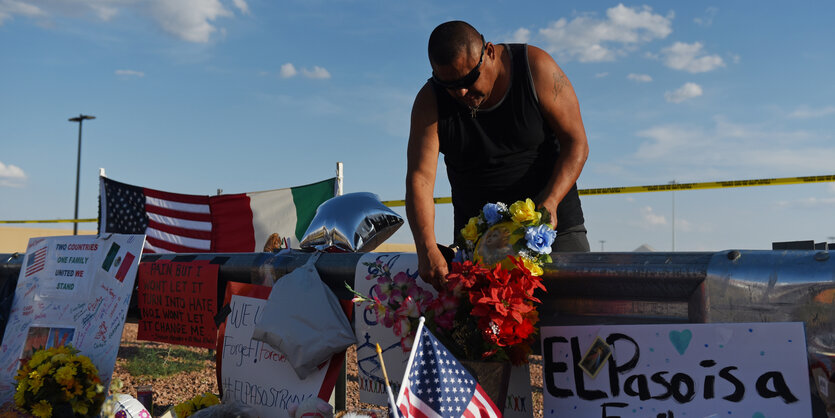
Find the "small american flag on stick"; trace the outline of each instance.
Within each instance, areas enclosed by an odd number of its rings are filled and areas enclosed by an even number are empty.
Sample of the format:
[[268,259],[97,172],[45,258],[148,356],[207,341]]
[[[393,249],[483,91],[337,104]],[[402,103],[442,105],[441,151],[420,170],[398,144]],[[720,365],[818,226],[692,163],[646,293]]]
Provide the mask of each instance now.
[[444,346],[423,326],[424,318],[421,317],[414,343],[396,404],[402,417],[426,418],[455,417],[478,418],[497,418],[503,415],[476,380]]

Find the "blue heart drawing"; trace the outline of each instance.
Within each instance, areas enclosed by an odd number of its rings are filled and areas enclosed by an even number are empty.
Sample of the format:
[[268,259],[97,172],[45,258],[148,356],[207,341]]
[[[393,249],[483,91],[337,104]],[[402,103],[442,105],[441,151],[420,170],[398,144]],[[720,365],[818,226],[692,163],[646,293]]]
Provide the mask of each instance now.
[[687,349],[692,338],[692,334],[691,331],[686,329],[686,330],[680,332],[678,331],[671,331],[669,334],[669,338],[673,345],[676,349],[680,355],[683,355]]

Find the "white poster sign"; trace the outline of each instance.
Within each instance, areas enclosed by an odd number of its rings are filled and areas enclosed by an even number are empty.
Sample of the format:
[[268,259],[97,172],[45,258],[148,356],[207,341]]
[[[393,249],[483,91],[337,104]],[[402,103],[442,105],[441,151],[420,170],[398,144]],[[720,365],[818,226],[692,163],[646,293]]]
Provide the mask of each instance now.
[[676,417],[808,417],[812,414],[804,327],[802,323],[732,323],[728,324],[683,324],[542,327],[544,417],[574,417],[578,416],[671,418]]
[[240,283],[230,283],[231,292],[249,294],[227,294],[229,313],[226,319],[219,351],[221,358],[221,384],[224,402],[234,400],[253,407],[263,417],[289,418],[288,407],[300,404],[306,399],[318,396],[327,400],[331,393],[344,357],[344,353],[320,366],[320,369],[303,379],[299,379],[292,367],[283,354],[275,350],[268,344],[252,339],[255,324],[260,321],[271,288]]
[[[357,339],[358,376],[361,402],[388,407],[388,399],[382,370],[376,351],[376,343],[381,346],[387,374],[394,394],[398,394],[410,352],[402,350],[400,338],[394,334],[394,330],[377,322],[376,316],[370,304],[356,306],[355,317],[355,328]],[[380,280],[408,281],[437,295],[435,289],[418,276],[417,257],[416,253],[367,253],[357,263],[353,289],[364,296],[377,297],[380,291],[377,286]],[[505,402],[504,416],[508,418],[533,417],[528,364],[512,368],[507,400],[493,400],[498,406],[501,402]]]
[[129,235],[113,234],[104,239],[93,235],[31,238],[21,269],[0,352],[0,403],[11,401],[15,387],[14,376],[21,364],[20,360],[31,356],[35,349],[71,345],[90,358],[98,370],[100,379],[108,386],[113,372],[145,235]]

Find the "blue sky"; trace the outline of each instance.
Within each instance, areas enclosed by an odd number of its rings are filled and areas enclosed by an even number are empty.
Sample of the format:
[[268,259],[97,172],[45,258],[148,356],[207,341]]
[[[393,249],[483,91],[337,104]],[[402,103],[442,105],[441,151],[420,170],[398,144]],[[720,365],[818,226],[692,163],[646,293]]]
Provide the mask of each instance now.
[[[834,3],[828,2],[589,2],[443,1],[91,0],[0,0],[0,220],[72,218],[74,201],[78,125],[66,120],[81,113],[97,116],[83,127],[80,218],[96,217],[98,167],[118,181],[181,193],[203,194],[248,192],[311,183],[333,175],[337,160],[345,164],[345,192],[371,191],[385,200],[403,199],[409,114],[414,96],[431,72],[425,53],[428,35],[437,24],[454,19],[468,20],[492,42],[528,42],[549,51],[571,79],[580,103],[592,153],[577,184],[583,188],[835,174],[835,56],[832,52]],[[835,241],[835,185],[823,184],[583,197],[589,235],[593,250],[630,251],[644,243],[662,251],[673,248],[673,200],[675,204],[675,250],[710,251],[734,248],[768,249],[774,241],[798,240]],[[451,206],[440,205],[436,227],[440,242],[451,243]],[[441,162],[435,196],[450,195]],[[411,242],[405,225],[389,242]]]

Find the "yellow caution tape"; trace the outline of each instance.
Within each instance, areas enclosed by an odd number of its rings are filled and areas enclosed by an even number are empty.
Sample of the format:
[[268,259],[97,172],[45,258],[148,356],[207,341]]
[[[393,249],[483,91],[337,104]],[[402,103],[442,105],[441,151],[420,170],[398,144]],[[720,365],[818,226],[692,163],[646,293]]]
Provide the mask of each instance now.
[[[725,188],[763,186],[784,185],[829,182],[835,181],[835,175],[826,175],[822,176],[790,177],[780,178],[756,179],[693,183],[676,183],[656,185],[618,187],[605,188],[583,189],[578,190],[580,195],[596,195],[669,191],[682,190],[716,189]],[[389,207],[405,206],[405,200],[391,200],[381,202]],[[435,204],[444,203],[451,203],[451,197],[434,198]]]
[[[655,185],[617,187],[605,188],[583,189],[578,190],[580,196],[631,193],[654,192],[685,190],[713,189],[743,187],[784,185],[829,182],[835,181],[835,175],[793,177],[739,180],[693,183],[675,183]],[[96,222],[97,218],[82,219],[34,220],[22,220],[0,221],[0,224],[23,223],[73,223]],[[385,206],[392,207],[405,206],[405,200],[388,200],[382,202]],[[452,202],[451,197],[433,198],[435,204],[447,204]]]

